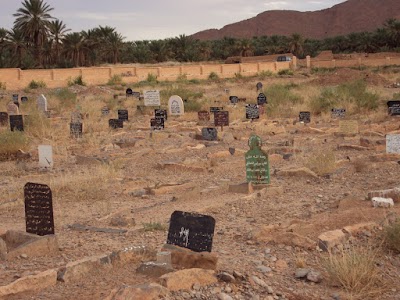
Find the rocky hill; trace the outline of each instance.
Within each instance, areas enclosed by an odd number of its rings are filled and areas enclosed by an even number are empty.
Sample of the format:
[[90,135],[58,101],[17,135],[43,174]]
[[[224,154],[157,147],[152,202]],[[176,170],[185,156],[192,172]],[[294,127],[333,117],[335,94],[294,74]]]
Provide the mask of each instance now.
[[381,26],[387,19],[392,18],[400,19],[400,0],[349,0],[330,8],[312,12],[304,12],[285,10],[274,10],[261,13],[255,17],[225,26],[221,29],[211,29],[202,31],[193,35],[193,37],[202,40],[209,40],[220,39],[226,36],[240,38],[250,38],[254,36],[273,35],[290,35],[293,33],[299,33],[308,38],[322,39],[339,35],[345,35],[353,32],[372,31]]

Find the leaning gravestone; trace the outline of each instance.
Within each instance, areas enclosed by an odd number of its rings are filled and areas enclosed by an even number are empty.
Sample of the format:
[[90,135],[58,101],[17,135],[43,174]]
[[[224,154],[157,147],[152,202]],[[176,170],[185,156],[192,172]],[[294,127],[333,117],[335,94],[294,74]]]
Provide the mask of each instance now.
[[72,138],[82,138],[83,132],[83,124],[81,123],[70,123],[70,134]]
[[189,249],[196,252],[211,252],[215,227],[215,219],[210,216],[194,213],[190,213],[179,211],[174,211],[171,216],[169,229],[168,231],[167,244],[170,244]]
[[164,119],[162,120],[166,121],[168,116],[167,111],[168,110],[159,109],[155,109],[155,119]]
[[359,125],[357,120],[340,120],[339,123],[339,131],[341,134],[350,135],[355,135],[359,134]]
[[259,81],[256,85],[256,87],[257,91],[258,91],[262,90],[263,86],[264,85],[260,82]]
[[203,140],[212,141],[217,141],[218,137],[218,133],[216,128],[202,128],[202,136]]
[[128,97],[132,97],[133,96],[133,92],[131,88],[127,88],[129,89],[126,89],[126,95],[127,99]]
[[264,93],[260,93],[257,98],[257,103],[258,105],[262,105],[267,104],[267,98],[265,94]]
[[129,110],[118,110],[118,119],[123,121],[127,121],[129,120],[128,111]]
[[387,104],[388,108],[388,112],[390,116],[400,115],[400,100],[391,100],[393,101],[388,101]]
[[231,104],[237,104],[239,102],[239,98],[236,96],[230,96],[229,99]]
[[214,124],[216,127],[221,126],[221,127],[228,126],[229,126],[229,112],[227,111],[218,111],[214,113]]
[[331,114],[332,118],[344,118],[346,114],[346,109],[340,109],[334,108],[331,110]]
[[123,120],[117,119],[110,119],[109,122],[109,127],[113,129],[116,129],[123,128]]
[[246,119],[252,119],[250,120],[259,119],[260,117],[260,113],[259,106],[256,104],[246,104]]
[[28,102],[28,97],[24,96],[22,96],[21,99],[21,103],[25,103]]
[[311,119],[311,112],[300,112],[299,115],[299,122],[306,123],[304,124],[309,123],[310,123]]
[[46,185],[39,184],[35,183],[27,183],[24,187],[25,210],[26,228],[26,232],[37,235],[42,236],[54,234],[54,223],[52,201],[52,193],[50,188]]
[[102,116],[106,116],[109,115],[110,111],[108,107],[106,106],[104,106],[101,110],[101,112]]
[[19,109],[17,105],[14,104],[16,103],[10,102],[7,105],[7,111],[8,115],[19,115]]
[[161,104],[160,98],[160,94],[159,90],[145,90],[144,92],[143,90],[144,100],[144,105],[147,106],[160,106]]
[[150,120],[151,130],[155,131],[153,130],[163,130],[165,128],[164,119],[165,118],[153,118]]
[[23,116],[21,115],[9,115],[10,129],[12,131],[24,131]]
[[53,167],[53,153],[52,146],[50,145],[40,145],[38,146],[39,162],[39,167],[42,168],[49,169]]
[[389,153],[400,154],[400,134],[390,134],[386,135],[386,152]]
[[48,111],[47,104],[48,106],[46,97],[42,94],[38,97],[37,102],[38,110],[45,113]]
[[185,114],[184,113],[184,106],[182,98],[176,95],[172,95],[174,96],[171,96],[168,102],[169,114],[173,116],[177,116]]
[[4,112],[0,112],[0,126],[7,126],[8,124],[8,113]]
[[199,111],[198,114],[198,120],[201,121],[206,121],[204,122],[210,121],[210,113],[207,111]]
[[250,149],[245,155],[246,167],[246,174],[247,182],[255,184],[269,184],[270,180],[269,165],[268,154],[264,152],[261,148],[262,144],[261,137],[253,135],[249,138],[248,142]]

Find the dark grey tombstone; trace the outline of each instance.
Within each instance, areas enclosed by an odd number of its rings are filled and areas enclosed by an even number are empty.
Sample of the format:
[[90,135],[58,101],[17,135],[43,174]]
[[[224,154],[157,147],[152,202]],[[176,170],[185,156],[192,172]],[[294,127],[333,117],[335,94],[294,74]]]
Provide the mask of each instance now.
[[262,90],[263,86],[264,85],[260,82],[259,81],[256,85],[256,87],[257,91],[258,91]]
[[257,103],[258,105],[262,105],[267,104],[267,98],[265,94],[264,93],[260,93],[257,98]]
[[22,96],[21,99],[21,103],[25,103],[28,102],[28,97],[24,96]]
[[17,94],[13,94],[12,97],[12,99],[15,105],[16,104],[19,108],[19,95]]
[[260,117],[260,113],[259,106],[256,104],[247,104],[246,107],[246,119],[252,119],[250,120],[259,119]]
[[128,115],[128,110],[118,110],[118,119],[122,120],[123,121],[127,121],[129,120]]
[[312,122],[311,121],[311,112],[300,112],[299,115],[299,122],[308,123]]
[[210,216],[193,213],[189,213],[180,211],[174,211],[171,216],[167,240],[167,244],[170,244],[189,249],[196,252],[211,252],[215,227],[215,219]]
[[210,113],[207,111],[199,111],[198,114],[198,120],[201,121],[210,121]]
[[10,126],[10,130],[13,131],[24,131],[23,115],[11,115],[9,116]]
[[214,124],[216,127],[219,126],[223,127],[224,126],[229,126],[229,112],[227,111],[219,111],[214,113]]
[[230,96],[229,99],[232,105],[233,104],[237,104],[239,102],[239,98],[236,96]]
[[388,110],[389,115],[392,116],[400,115],[400,100],[392,100],[387,102]]
[[134,92],[133,90],[132,95],[134,97],[140,99],[140,92]]
[[151,130],[163,130],[165,128],[164,119],[165,118],[153,118],[150,120]]
[[126,95],[127,99],[128,97],[132,97],[133,96],[133,92],[131,88],[127,88],[129,89],[126,89]]
[[164,121],[166,121],[168,116],[167,111],[168,110],[159,109],[155,109],[155,119],[164,119]]
[[202,136],[203,140],[212,141],[217,141],[218,137],[218,132],[216,128],[202,128]]
[[76,138],[82,138],[83,132],[83,124],[81,123],[70,123],[70,133],[71,137]]
[[0,126],[7,126],[8,124],[9,116],[8,118],[8,113],[6,112],[0,112]]
[[24,187],[24,193],[26,228],[26,232],[37,235],[42,236],[54,234],[54,223],[52,201],[52,193],[50,188],[46,185],[34,183],[27,183]]
[[344,118],[346,114],[346,109],[340,109],[334,108],[331,110],[331,114],[332,118]]
[[222,107],[210,107],[210,113],[215,113],[216,112],[223,111],[224,108]]
[[231,155],[234,155],[235,153],[235,148],[229,148],[229,151]]
[[113,129],[116,129],[123,128],[123,121],[119,119],[110,119],[109,122],[109,127]]

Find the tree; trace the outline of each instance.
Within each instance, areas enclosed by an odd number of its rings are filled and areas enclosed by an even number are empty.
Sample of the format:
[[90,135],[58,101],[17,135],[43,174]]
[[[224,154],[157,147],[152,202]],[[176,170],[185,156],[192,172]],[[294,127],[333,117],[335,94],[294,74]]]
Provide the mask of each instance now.
[[61,21],[57,19],[50,22],[49,25],[50,38],[52,39],[52,45],[54,48],[54,53],[53,60],[55,64],[59,64],[60,48],[62,46],[61,42],[65,35],[71,29],[67,29],[66,24],[65,24]]
[[84,39],[81,34],[77,32],[72,32],[74,33],[67,34],[64,39],[63,44],[64,42],[64,51],[66,56],[72,60],[74,67],[78,67],[84,63]]
[[292,54],[298,57],[299,57],[303,56],[304,52],[304,39],[299,33],[295,33],[293,34],[292,34],[289,40],[289,49]]
[[161,62],[166,61],[172,57],[173,57],[173,52],[171,48],[170,41],[168,40],[152,40],[149,45],[149,49],[152,53],[153,57],[156,62]]
[[17,18],[14,22],[14,26],[16,30],[20,30],[27,40],[31,41],[34,46],[34,54],[37,66],[42,66],[42,53],[41,48],[48,36],[48,29],[49,23],[52,18],[52,16],[48,13],[53,10],[49,5],[43,2],[43,0],[25,0],[22,4],[23,7],[19,8],[15,14],[12,15]]
[[26,50],[26,43],[24,35],[20,30],[14,28],[14,29],[11,30],[7,32],[6,41],[6,46],[10,51],[12,55],[13,61],[13,65],[15,65],[19,68],[23,67],[22,66],[22,61],[23,51]]
[[391,18],[385,22],[384,27],[388,29],[389,34],[390,38],[390,44],[393,48],[397,48],[400,47],[400,20],[398,20]]

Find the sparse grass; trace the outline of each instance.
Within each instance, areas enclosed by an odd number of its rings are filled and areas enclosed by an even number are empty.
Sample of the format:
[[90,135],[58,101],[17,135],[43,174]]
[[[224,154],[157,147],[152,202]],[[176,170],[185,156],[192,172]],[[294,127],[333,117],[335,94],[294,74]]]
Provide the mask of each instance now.
[[78,85],[82,86],[86,86],[86,84],[83,80],[83,77],[80,75],[74,78],[70,78],[68,81],[68,86]]
[[316,173],[318,175],[322,176],[333,173],[334,172],[336,168],[336,164],[335,155],[333,151],[317,151],[319,152],[311,153],[311,154],[310,158],[306,161],[305,166]]
[[364,159],[358,159],[354,161],[353,160],[353,165],[355,170],[357,173],[361,173],[367,170],[369,165],[368,164]]
[[0,132],[0,155],[5,155],[6,156],[14,154],[20,149],[22,150],[26,150],[29,144],[29,140],[23,132],[16,131],[12,132],[7,130],[7,131]]
[[334,255],[330,253],[328,258],[324,261],[324,265],[332,283],[340,285],[347,293],[350,300],[367,299],[377,299],[385,290],[385,286],[381,279],[381,272],[376,264],[378,250],[374,250],[369,247],[365,248],[357,248],[353,247],[348,250],[344,250],[339,254]]
[[396,93],[393,94],[393,99],[398,100],[396,99],[400,99],[400,92]]
[[[191,102],[196,102],[195,100],[201,99],[203,96],[203,92],[200,90],[196,91],[178,86],[170,86],[165,89],[160,91],[161,97],[167,102],[162,104],[166,105],[168,100],[172,95],[176,95],[180,96],[183,100],[188,100],[188,101],[185,105],[185,110],[187,110],[187,105],[189,109],[191,109],[189,107],[192,106],[197,109],[198,108],[198,104],[188,104]],[[201,108],[201,103],[200,106]]]
[[322,68],[315,67],[317,68],[312,68],[311,70],[311,74],[329,74],[333,73],[338,69],[334,68],[328,68],[320,67]]
[[176,82],[183,83],[187,83],[188,81],[187,74],[185,73],[186,74],[182,74],[177,77]]
[[157,76],[153,74],[149,73],[148,72],[147,81],[146,79],[147,83],[152,84],[156,84],[158,83]]
[[281,76],[290,76],[294,75],[294,72],[292,70],[288,69],[284,69],[279,71],[278,70],[278,75]]
[[218,75],[219,74],[214,73],[216,72],[211,72],[208,77],[208,80],[213,81],[218,81],[220,79]]
[[107,84],[112,86],[117,85],[121,85],[123,82],[122,77],[123,76],[116,74],[112,76],[109,80]]
[[0,82],[0,90],[6,90],[6,83],[4,82]]
[[28,89],[35,89],[42,88],[46,88],[46,83],[43,81],[38,81],[32,80],[28,85]]
[[397,220],[394,224],[388,225],[385,229],[384,233],[386,246],[391,250],[396,251],[394,252],[400,253],[400,219],[397,219]]
[[267,70],[268,71],[262,71],[257,74],[257,77],[261,79],[264,79],[269,77],[273,77],[274,75],[275,74],[271,71]]
[[267,108],[268,114],[274,116],[278,115],[284,117],[290,117],[292,113],[292,109],[293,105],[300,104],[303,102],[303,98],[299,95],[293,92],[292,90],[294,86],[277,84],[269,86],[265,91],[267,96],[268,103]]
[[143,230],[147,232],[149,231],[153,232],[154,231],[164,231],[166,230],[166,226],[165,226],[159,222],[151,222],[153,221],[146,223],[142,223],[143,227]]
[[59,100],[59,102],[56,108],[59,112],[63,109],[67,109],[69,110],[75,107],[77,103],[77,98],[76,94],[71,91],[67,88],[62,88],[56,90],[53,95]]

